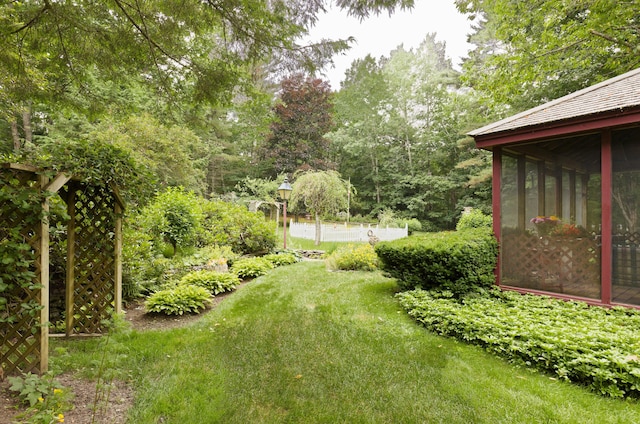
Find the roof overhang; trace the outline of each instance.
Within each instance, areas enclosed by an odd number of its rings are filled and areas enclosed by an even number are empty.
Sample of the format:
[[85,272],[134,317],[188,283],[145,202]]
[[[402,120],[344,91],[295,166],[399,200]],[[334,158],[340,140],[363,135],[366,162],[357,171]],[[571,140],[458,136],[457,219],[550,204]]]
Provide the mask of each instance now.
[[630,126],[640,123],[640,106],[632,109],[610,111],[594,115],[582,116],[569,120],[550,122],[539,125],[519,128],[507,131],[482,134],[469,133],[474,139],[478,148],[489,150],[496,146],[525,142],[539,141],[599,131],[603,129]]

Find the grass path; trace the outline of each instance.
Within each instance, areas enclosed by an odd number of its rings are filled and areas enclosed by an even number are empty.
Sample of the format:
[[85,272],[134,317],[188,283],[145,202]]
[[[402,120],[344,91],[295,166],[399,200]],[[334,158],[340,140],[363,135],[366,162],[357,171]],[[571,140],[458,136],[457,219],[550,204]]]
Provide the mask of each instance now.
[[[321,262],[305,262],[276,270],[244,286],[201,320],[186,328],[167,331],[119,332],[108,341],[108,369],[119,378],[130,379],[136,387],[136,404],[130,412],[129,422],[138,424],[155,423],[507,423],[640,423],[640,404],[602,398],[585,390],[521,368],[516,368],[487,354],[478,348],[430,334],[407,317],[394,298],[395,284],[376,273],[328,273]],[[105,341],[84,340],[80,341],[55,341],[53,363],[59,367],[94,375]]]

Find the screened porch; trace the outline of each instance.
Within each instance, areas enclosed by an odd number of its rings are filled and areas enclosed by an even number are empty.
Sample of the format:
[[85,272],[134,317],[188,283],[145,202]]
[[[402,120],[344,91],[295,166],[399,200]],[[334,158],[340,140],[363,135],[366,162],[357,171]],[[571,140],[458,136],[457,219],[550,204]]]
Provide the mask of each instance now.
[[493,204],[494,230],[500,242],[500,255],[497,275],[500,286],[521,291],[548,294],[559,297],[585,300],[595,304],[640,306],[640,70],[636,70],[471,132],[478,147],[493,150]]

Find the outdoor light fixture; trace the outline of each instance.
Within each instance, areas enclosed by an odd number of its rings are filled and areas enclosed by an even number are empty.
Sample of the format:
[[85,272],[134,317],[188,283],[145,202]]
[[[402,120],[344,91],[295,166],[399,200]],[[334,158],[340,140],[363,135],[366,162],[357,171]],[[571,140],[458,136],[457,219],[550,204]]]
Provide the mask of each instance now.
[[286,201],[289,200],[292,191],[292,187],[289,182],[288,178],[285,177],[284,182],[279,186],[278,191],[280,198]]
[[283,246],[286,250],[286,239],[287,231],[286,233],[287,223],[287,202],[289,199],[292,191],[292,187],[289,183],[288,177],[285,177],[284,181],[278,188],[278,193],[280,198],[284,201],[283,206],[283,229],[284,242]]

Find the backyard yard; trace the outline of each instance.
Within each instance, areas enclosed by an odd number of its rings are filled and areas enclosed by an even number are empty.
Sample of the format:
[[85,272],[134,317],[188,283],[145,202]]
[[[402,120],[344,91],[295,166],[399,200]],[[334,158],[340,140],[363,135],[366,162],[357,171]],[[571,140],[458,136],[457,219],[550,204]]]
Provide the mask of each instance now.
[[377,272],[327,272],[324,262],[308,261],[275,269],[267,275],[251,281],[225,297],[199,318],[150,318],[131,306],[127,323],[121,323],[110,337],[52,341],[52,369],[63,372],[64,380],[82,401],[74,403],[76,410],[65,413],[65,423],[86,423],[95,412],[97,422],[128,423],[276,423],[280,422],[329,423],[402,423],[640,423],[640,408],[636,401],[607,399],[585,389],[526,368],[513,366],[476,347],[432,334],[409,318],[395,298],[396,283]]

